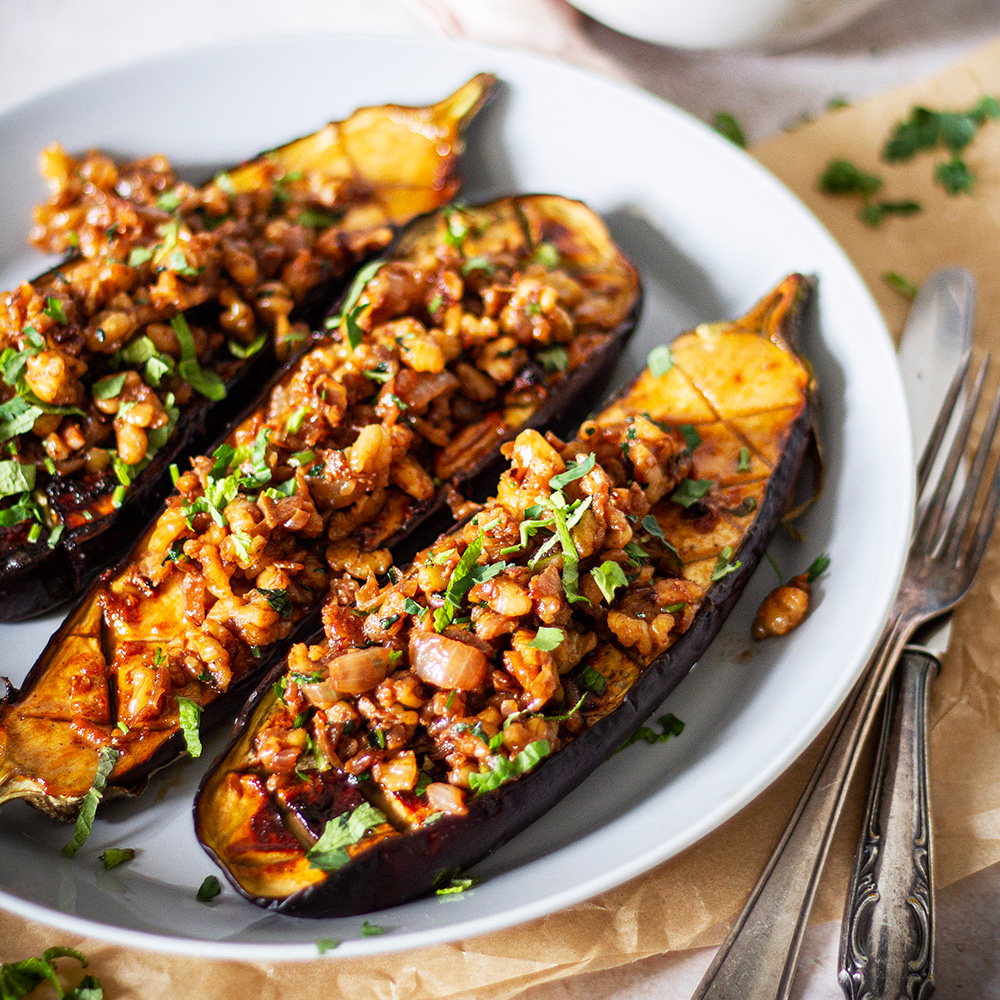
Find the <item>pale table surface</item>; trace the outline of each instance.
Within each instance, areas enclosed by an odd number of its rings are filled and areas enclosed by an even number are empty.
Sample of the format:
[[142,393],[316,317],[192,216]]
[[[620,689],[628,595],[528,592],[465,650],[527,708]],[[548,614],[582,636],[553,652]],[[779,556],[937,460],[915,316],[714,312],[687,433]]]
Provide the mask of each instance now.
[[[1000,5],[993,0],[892,0],[886,5],[833,37],[802,50],[783,54],[681,52],[633,40],[589,21],[583,25],[587,41],[636,83],[708,121],[719,108],[735,113],[752,141],[762,139],[805,117],[820,114],[832,98],[855,100],[932,74],[1000,34]],[[194,44],[272,34],[346,31],[424,36],[441,33],[426,0],[221,0],[172,0],[167,4],[121,0],[0,0],[0,108],[94,71]],[[1000,998],[1000,957],[997,946],[1000,923],[1000,865],[939,891],[937,995],[944,998]],[[532,988],[521,1000],[681,1000],[690,996],[712,956],[713,948],[646,959],[628,966]],[[800,1000],[839,1000],[843,996],[836,982],[837,924],[824,924],[808,930],[793,995]],[[527,33],[510,32],[541,49],[545,43]]]

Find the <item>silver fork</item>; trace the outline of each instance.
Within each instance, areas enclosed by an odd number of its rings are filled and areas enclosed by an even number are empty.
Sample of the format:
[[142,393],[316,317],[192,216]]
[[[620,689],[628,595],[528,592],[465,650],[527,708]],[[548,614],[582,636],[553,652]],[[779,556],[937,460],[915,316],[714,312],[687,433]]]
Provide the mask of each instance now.
[[952,609],[969,589],[993,529],[1000,500],[1000,466],[995,471],[978,517],[974,519],[975,500],[986,473],[987,460],[1000,416],[1000,391],[996,396],[957,505],[947,502],[969,440],[974,411],[978,406],[989,358],[982,365],[949,454],[935,485],[928,481],[960,395],[968,360],[952,384],[918,467],[918,498],[915,525],[899,591],[882,634],[863,673],[836,722],[835,729],[783,835],[746,904],[695,993],[694,1000],[787,1000],[802,936],[834,830],[857,759],[902,648],[918,626]]

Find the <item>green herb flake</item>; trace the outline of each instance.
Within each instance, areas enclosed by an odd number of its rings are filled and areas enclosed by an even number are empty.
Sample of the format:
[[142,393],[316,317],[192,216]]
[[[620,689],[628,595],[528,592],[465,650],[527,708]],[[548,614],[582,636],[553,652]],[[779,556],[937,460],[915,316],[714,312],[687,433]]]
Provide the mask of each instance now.
[[113,398],[118,396],[125,384],[127,372],[121,372],[117,374],[108,376],[95,383],[92,388],[92,397],[96,400],[103,400]]
[[548,740],[542,739],[528,744],[522,751],[513,758],[509,759],[501,755],[492,759],[488,770],[469,774],[470,787],[476,796],[491,791],[515,779],[533,769],[537,764],[552,752]]
[[73,857],[89,837],[98,805],[101,800],[108,778],[112,772],[119,756],[119,751],[111,746],[104,746],[99,749],[95,774],[92,784],[84,797],[76,822],[72,839],[61,850],[66,857]]
[[360,312],[354,310],[367,284],[382,266],[383,262],[375,260],[360,269],[357,273],[349,289],[339,314],[328,317],[325,322],[326,329],[335,329],[340,326],[347,316],[354,311],[355,321]]
[[276,589],[258,588],[259,592],[264,595],[271,608],[282,618],[289,618],[292,614],[292,605],[286,591],[282,589]]
[[450,246],[457,249],[462,249],[464,242],[469,230],[460,210],[456,207],[449,207],[444,209],[445,229],[445,242]]
[[729,574],[734,572],[741,566],[741,562],[733,558],[734,553],[731,546],[727,546],[722,549],[718,556],[710,578],[711,582],[717,582]]
[[201,706],[189,698],[177,696],[179,723],[185,742],[187,751],[191,757],[196,758],[202,754],[202,747],[199,730],[201,713]]
[[659,717],[657,721],[660,727],[660,733],[651,727],[643,725],[625,741],[618,749],[616,753],[639,741],[643,741],[650,745],[663,742],[680,735],[686,727],[684,723],[670,712]]
[[63,304],[60,299],[53,297],[47,297],[45,307],[43,313],[61,325],[66,325],[68,321]]
[[109,870],[133,859],[136,853],[135,849],[129,848],[108,848],[100,855],[100,859],[105,869]]
[[807,569],[806,574],[807,581],[811,583],[819,576],[828,569],[831,561],[828,554],[822,553],[813,561]]
[[556,649],[565,639],[565,633],[563,629],[556,627],[540,626],[534,638],[527,644],[529,648],[533,648],[545,651],[551,651]]
[[196,896],[197,901],[204,903],[208,903],[214,900],[221,893],[222,888],[218,878],[214,875],[207,875],[197,891]]
[[41,957],[32,957],[18,961],[0,964],[0,999],[5,1000],[20,1000],[29,994],[46,979],[51,982],[58,996],[67,1000],[101,1000],[103,993],[99,982],[92,976],[84,977],[79,986],[67,993],[60,982],[54,962],[58,958],[67,957],[75,959],[83,967],[88,966],[88,959],[80,952],[70,948],[55,947],[45,950]]
[[325,871],[337,871],[350,859],[346,848],[360,842],[373,829],[386,822],[385,815],[367,802],[363,802],[349,813],[345,813],[334,819],[328,820],[320,837],[306,853],[306,858],[312,866]]
[[863,171],[847,159],[834,159],[829,162],[818,182],[820,190],[828,194],[859,194],[869,198],[882,187],[883,182],[881,178],[873,174]]
[[[685,477],[678,485],[670,496],[670,500],[688,509],[706,496],[714,484],[714,480],[693,480]],[[645,518],[643,523],[645,527]]]
[[404,601],[403,608],[405,613],[419,617],[424,613],[425,608],[417,602],[408,596]]
[[22,464],[16,459],[0,460],[0,497],[10,496],[25,492],[29,492],[34,489],[36,473],[35,466],[28,464]]
[[674,364],[672,352],[668,345],[658,345],[649,352],[647,359],[647,366],[651,374],[655,377],[660,377],[668,373],[672,368]]
[[480,883],[481,879],[477,876],[458,876],[452,877],[446,885],[436,889],[436,895],[451,895],[461,893],[470,890]]
[[338,223],[343,216],[343,212],[337,212],[323,211],[316,209],[306,209],[300,213],[296,221],[298,225],[309,228],[318,229],[326,229]]
[[898,272],[892,271],[887,271],[882,274],[882,278],[892,289],[896,291],[904,297],[912,301],[916,296],[919,290],[916,284]]
[[553,491],[559,491],[571,482],[584,476],[594,469],[596,462],[596,457],[594,453],[589,453],[583,461],[575,461],[567,467],[564,472],[550,478],[549,485]]
[[558,345],[537,352],[535,356],[537,361],[548,371],[567,372],[569,363],[568,353],[565,347]]
[[361,936],[366,937],[379,936],[386,933],[386,928],[370,923],[367,919],[362,922],[361,929]]
[[681,435],[685,442],[687,449],[692,452],[702,443],[702,439],[695,427],[690,424],[683,424],[678,426],[677,430]]
[[948,194],[971,193],[975,183],[975,178],[965,162],[955,155],[951,160],[937,165],[934,174],[935,180]]
[[606,560],[599,566],[591,570],[591,576],[609,605],[613,602],[617,590],[628,585],[628,580],[620,564],[612,560]]
[[597,696],[601,696],[607,691],[607,679],[589,664],[584,666],[580,674],[580,682],[583,687]]
[[561,262],[561,256],[560,252],[556,246],[550,242],[546,241],[542,241],[537,244],[532,258],[532,262],[537,263],[543,266],[548,270],[553,270],[559,266]]
[[461,272],[463,276],[467,276],[475,271],[481,271],[487,276],[493,275],[495,268],[495,264],[487,257],[482,255],[478,255],[465,260],[461,267]]
[[267,333],[261,333],[249,344],[245,345],[238,341],[230,339],[227,343],[227,347],[230,353],[236,358],[241,360],[245,360],[257,354],[263,348],[267,341]]
[[335,949],[340,946],[341,942],[340,940],[329,938],[318,938],[316,941],[317,952],[319,955],[323,955],[327,952]]
[[178,340],[181,350],[181,360],[177,366],[178,374],[196,391],[210,400],[219,401],[226,397],[226,388],[217,372],[203,370],[198,361],[192,333],[183,314],[178,314],[171,319],[170,324]]
[[745,473],[751,470],[750,450],[744,446],[739,449],[738,456],[737,471],[741,473]]
[[127,259],[128,266],[136,269],[153,258],[153,248],[146,248],[138,247],[131,250]]
[[178,190],[174,189],[163,193],[156,198],[156,207],[163,211],[172,213],[181,205],[182,197]]
[[714,113],[712,120],[713,129],[741,149],[746,149],[748,144],[743,130],[734,115],[728,111],[720,110]]

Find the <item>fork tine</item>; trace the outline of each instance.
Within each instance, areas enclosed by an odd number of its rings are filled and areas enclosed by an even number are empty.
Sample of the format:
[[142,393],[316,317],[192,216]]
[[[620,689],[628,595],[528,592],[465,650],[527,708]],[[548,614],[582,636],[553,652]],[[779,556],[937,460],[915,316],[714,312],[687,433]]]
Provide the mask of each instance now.
[[998,460],[991,485],[984,503],[969,550],[963,564],[974,574],[984,554],[996,523],[998,511],[1000,507],[1000,460]]
[[[975,453],[960,500],[950,520],[942,546],[947,561],[956,565],[960,564],[959,551],[966,527],[970,524],[976,497],[983,479],[986,465],[1000,419],[1000,390],[993,401],[988,418]],[[980,517],[980,523],[985,512]]]
[[972,390],[971,399],[967,402],[943,469],[931,496],[921,504],[913,541],[920,540],[921,547],[928,551],[937,546],[930,541],[936,537],[946,510],[947,499],[951,491],[958,468],[967,444],[972,421],[979,402],[990,358],[988,354],[979,369]]
[[940,409],[939,414],[921,456],[917,469],[917,496],[922,493],[943,441],[971,363],[971,348],[965,352],[957,368]]

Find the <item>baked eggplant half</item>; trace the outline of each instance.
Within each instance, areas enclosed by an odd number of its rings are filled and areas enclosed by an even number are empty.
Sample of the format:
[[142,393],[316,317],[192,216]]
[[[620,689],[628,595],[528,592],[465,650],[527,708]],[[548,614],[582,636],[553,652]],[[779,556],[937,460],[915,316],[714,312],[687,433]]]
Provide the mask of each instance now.
[[75,251],[76,257],[0,298],[0,439],[6,451],[0,464],[0,621],[14,621],[46,612],[75,596],[131,543],[170,490],[169,466],[180,456],[201,450],[259,393],[283,356],[304,350],[310,331],[361,260],[385,249],[398,226],[453,199],[458,189],[458,162],[465,129],[494,86],[494,77],[481,74],[436,106],[367,108],[222,174],[199,189],[179,181],[162,156],[120,166],[96,151],[76,160],[55,147],[46,152],[42,165],[53,189],[48,203],[36,209],[35,245],[50,252]]
[[0,707],[0,801],[21,797],[57,815],[72,816],[91,785],[100,749],[110,746],[117,754],[107,793],[138,790],[147,775],[185,750],[181,719],[204,711],[204,723],[240,708],[262,673],[285,655],[294,628],[310,635],[319,625],[318,610],[333,586],[335,602],[349,599],[359,583],[390,571],[389,541],[402,552],[409,534],[449,498],[464,503],[455,486],[499,458],[500,444],[526,425],[542,423],[572,404],[611,361],[635,323],[640,298],[638,278],[598,217],[581,203],[544,195],[507,198],[477,207],[447,207],[404,228],[392,252],[362,269],[323,339],[285,369],[265,397],[210,454],[193,458],[189,471],[176,471],[176,489],[133,551],[90,589],[50,642],[18,691]]
[[793,274],[741,321],[704,325],[657,350],[636,382],[567,443],[529,429],[504,449],[510,461],[494,500],[427,549],[396,580],[335,588],[325,607],[323,636],[293,646],[288,661],[255,692],[230,741],[203,781],[195,806],[196,834],[236,888],[252,902],[283,913],[315,917],[345,915],[393,906],[440,885],[531,823],[612,753],[678,683],[719,630],[788,506],[811,431],[809,370],[791,346],[810,286]]

